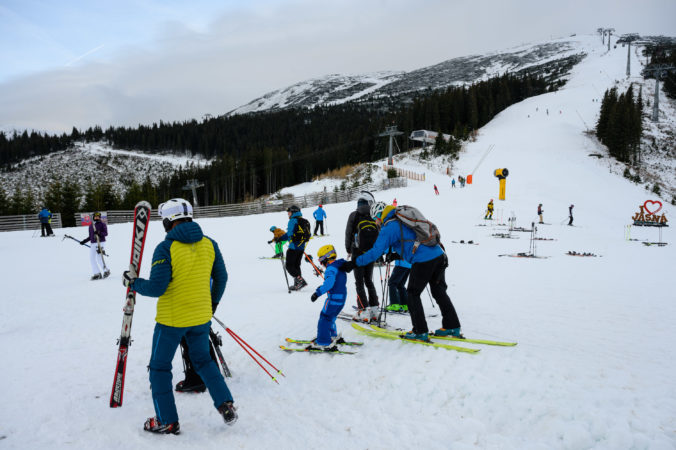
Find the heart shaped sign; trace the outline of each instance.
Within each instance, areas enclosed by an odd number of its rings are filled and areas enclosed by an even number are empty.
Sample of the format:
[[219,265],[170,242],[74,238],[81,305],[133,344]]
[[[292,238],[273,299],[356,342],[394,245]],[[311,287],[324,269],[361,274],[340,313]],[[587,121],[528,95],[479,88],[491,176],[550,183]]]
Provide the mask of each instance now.
[[[654,201],[648,200],[644,203],[644,209],[650,214],[656,215],[662,208],[663,204],[659,201]],[[657,205],[658,205],[657,209],[653,211],[648,207],[648,204]]]

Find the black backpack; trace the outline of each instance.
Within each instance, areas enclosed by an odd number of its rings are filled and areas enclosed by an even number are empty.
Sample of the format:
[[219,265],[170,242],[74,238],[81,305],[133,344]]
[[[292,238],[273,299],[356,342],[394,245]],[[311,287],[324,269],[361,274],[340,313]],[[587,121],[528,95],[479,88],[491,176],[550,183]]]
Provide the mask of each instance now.
[[379,231],[375,222],[372,218],[363,216],[357,218],[357,221],[355,240],[355,246],[360,252],[364,253],[372,248],[377,239]]
[[291,238],[292,242],[297,246],[303,245],[309,241],[312,234],[311,230],[311,226],[308,220],[302,217],[297,217],[297,225],[295,229]]

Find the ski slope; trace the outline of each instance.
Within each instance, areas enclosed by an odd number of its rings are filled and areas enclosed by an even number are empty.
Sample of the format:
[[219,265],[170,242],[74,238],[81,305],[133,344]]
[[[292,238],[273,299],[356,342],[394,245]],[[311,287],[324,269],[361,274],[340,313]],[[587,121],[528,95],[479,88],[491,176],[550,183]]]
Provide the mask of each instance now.
[[[234,377],[228,381],[238,407],[239,421],[227,429],[207,395],[176,395],[182,435],[157,437],[141,430],[145,419],[154,414],[147,375],[156,299],[137,297],[123,408],[108,408],[125,292],[119,277],[129,262],[131,224],[111,225],[108,247],[111,278],[91,283],[87,250],[70,240],[32,238],[32,232],[0,233],[3,287],[0,338],[5,362],[1,372],[0,445],[3,449],[66,448],[304,449],[308,448],[554,449],[676,448],[676,305],[673,282],[676,243],[672,226],[664,230],[665,248],[624,240],[624,228],[644,201],[658,198],[609,170],[607,162],[587,156],[599,149],[582,131],[595,121],[603,91],[624,76],[626,52],[622,48],[607,53],[597,37],[581,37],[590,52],[561,91],[532,98],[508,108],[484,128],[455,165],[458,174],[471,172],[492,143],[495,147],[475,172],[473,185],[452,189],[443,168],[400,155],[398,165],[428,175],[425,182],[410,182],[407,188],[376,193],[376,199],[414,205],[438,225],[449,253],[448,288],[467,337],[518,341],[516,348],[463,345],[482,349],[476,356],[358,335],[345,321],[337,324],[345,337],[366,342],[357,355],[287,354],[276,349],[286,337],[313,338],[322,302],[310,303],[310,295],[319,282],[304,262],[301,269],[310,286],[297,293],[288,294],[279,261],[257,259],[271,254],[269,226],[286,227],[286,213],[198,220],[206,234],[217,240],[223,253],[230,278],[217,316],[286,374],[277,385],[227,336],[223,350]],[[556,241],[537,241],[537,253],[547,259],[508,258],[497,255],[529,251],[529,233],[515,233],[520,239],[495,239],[491,234],[505,229],[482,226],[486,203],[494,197],[497,217],[517,216],[517,226],[530,227],[542,202],[546,225],[538,226],[538,235]],[[356,203],[325,205],[329,236],[311,240],[308,254],[331,242],[344,257],[343,233],[346,220]],[[160,222],[151,222],[141,276],[148,275],[152,250],[165,236]],[[498,201],[498,182],[492,170],[508,167],[507,201]],[[657,229],[632,229],[632,238],[657,241]],[[57,235],[85,236],[85,228],[56,230]],[[391,326],[410,327],[408,317],[388,317]],[[174,384],[183,378],[179,355],[174,361]],[[562,225],[574,203],[575,227]],[[356,302],[350,275],[347,312]],[[601,255],[589,258],[567,256],[569,250]],[[422,301],[427,313],[437,312],[425,293]],[[674,220],[674,208],[663,201],[667,218]],[[427,319],[431,329],[441,326],[439,317]],[[475,246],[451,243],[460,240],[475,240]],[[374,280],[380,291],[380,274],[376,268]],[[314,207],[302,210],[309,219]]]

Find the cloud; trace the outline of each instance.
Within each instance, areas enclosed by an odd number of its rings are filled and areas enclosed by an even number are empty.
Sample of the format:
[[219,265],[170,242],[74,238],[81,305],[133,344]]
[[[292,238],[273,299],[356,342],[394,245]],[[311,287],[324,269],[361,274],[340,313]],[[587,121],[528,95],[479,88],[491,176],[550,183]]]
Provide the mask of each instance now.
[[676,6],[668,0],[648,0],[640,5],[623,0],[593,2],[574,0],[555,5],[533,0],[515,2],[489,1],[480,2],[429,0],[358,1],[352,0],[325,2],[298,0],[286,2],[251,2],[254,6],[231,6],[200,29],[179,20],[166,20],[156,28],[154,41],[143,46],[127,44],[113,52],[106,44],[108,58],[92,62],[84,58],[73,65],[10,80],[0,85],[0,125],[60,131],[99,125],[132,126],[143,123],[201,118],[204,114],[221,115],[271,90],[282,88],[302,80],[332,73],[362,73],[381,70],[411,70],[458,56],[504,49],[525,42],[539,41],[572,33],[591,33],[599,26],[614,26],[618,32],[673,33]]

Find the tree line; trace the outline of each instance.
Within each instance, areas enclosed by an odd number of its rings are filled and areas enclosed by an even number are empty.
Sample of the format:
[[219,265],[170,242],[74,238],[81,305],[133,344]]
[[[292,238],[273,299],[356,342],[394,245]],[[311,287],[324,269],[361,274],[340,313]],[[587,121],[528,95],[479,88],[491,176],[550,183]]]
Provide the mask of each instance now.
[[[140,199],[164,199],[186,195],[182,188],[190,179],[196,179],[205,185],[198,193],[201,204],[220,204],[238,202],[275,192],[283,187],[301,183],[337,167],[380,159],[387,154],[387,139],[377,137],[387,125],[395,125],[407,135],[418,129],[427,129],[453,135],[450,143],[437,146],[439,153],[456,154],[460,147],[459,141],[464,140],[505,108],[526,98],[556,89],[560,84],[526,72],[518,74],[507,74],[466,86],[454,86],[441,90],[429,90],[404,98],[386,98],[372,97],[339,105],[319,106],[309,109],[292,109],[194,120],[129,127],[110,127],[104,130],[97,126],[80,132],[75,127],[70,135],[54,136],[24,133],[7,139],[0,132],[0,162],[6,164],[16,161],[22,153],[30,156],[69,147],[76,140],[95,141],[104,140],[115,147],[152,153],[172,152],[198,154],[214,160],[209,166],[181,168],[155,185],[148,180],[142,185],[131,185],[121,199],[115,195],[110,186],[78,186],[64,179],[50,187],[44,202],[54,211],[64,212],[65,202],[73,202],[72,210],[129,209]],[[7,201],[0,202],[16,214],[29,208],[29,202]],[[38,149],[28,149],[25,139],[40,141]],[[402,151],[409,150],[409,139],[401,139]],[[79,189],[80,201],[74,200],[73,189]],[[27,194],[22,191],[21,197],[27,200]]]
[[642,134],[642,98],[640,92],[638,97],[634,98],[633,86],[630,86],[626,92],[619,95],[616,87],[606,90],[601,105],[600,115],[596,127],[596,135],[601,142],[608,147],[609,153],[619,161],[630,164],[638,163],[640,141]]

